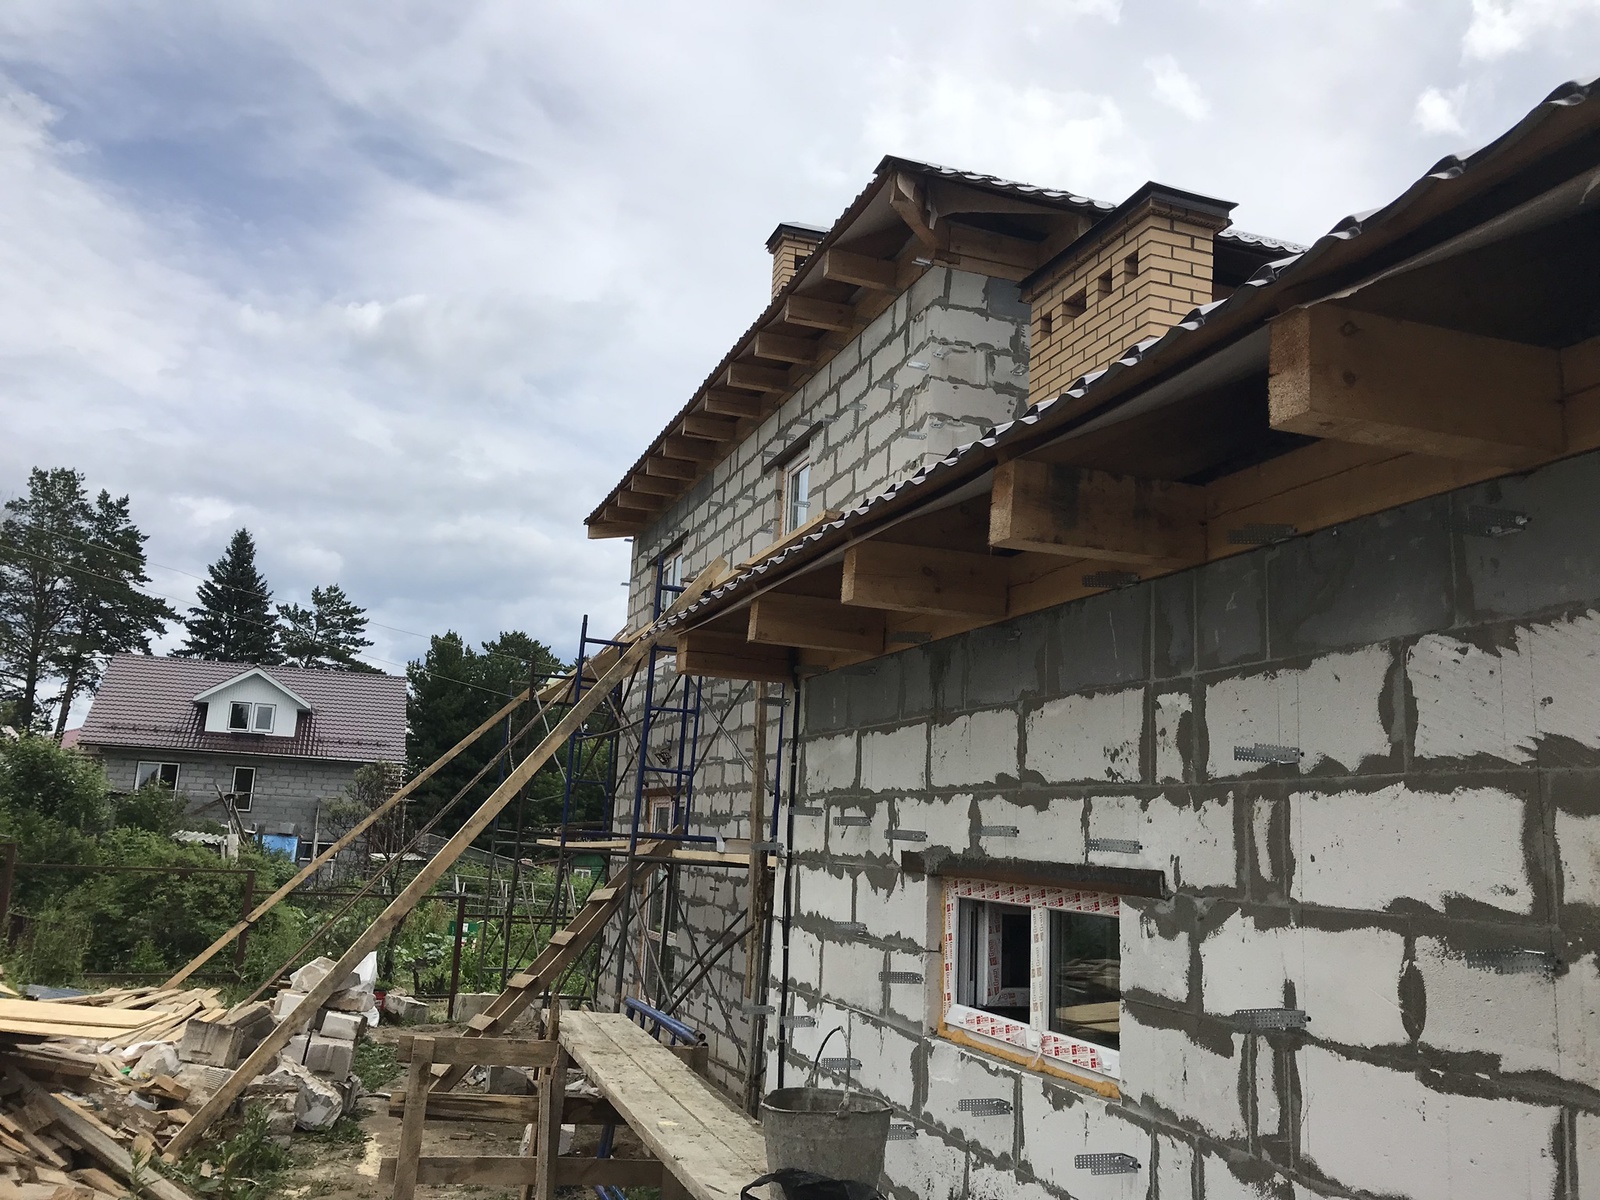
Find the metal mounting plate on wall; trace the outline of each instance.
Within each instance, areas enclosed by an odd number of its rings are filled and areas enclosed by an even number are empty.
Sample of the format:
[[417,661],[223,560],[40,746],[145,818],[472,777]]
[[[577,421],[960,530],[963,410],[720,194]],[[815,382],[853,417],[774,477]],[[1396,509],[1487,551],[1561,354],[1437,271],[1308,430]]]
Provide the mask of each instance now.
[[1111,1153],[1099,1153],[1079,1154],[1074,1157],[1074,1168],[1090,1170],[1091,1175],[1106,1175],[1138,1172],[1141,1166],[1138,1159],[1125,1153],[1115,1152]]
[[1101,851],[1132,854],[1142,853],[1142,843],[1136,840],[1113,838],[1087,838],[1086,843],[1086,848],[1091,851]]
[[834,826],[845,827],[861,827],[870,826],[871,818],[867,816],[843,815],[836,815],[833,820]]
[[980,825],[978,832],[980,837],[1020,837],[1020,830],[1018,826],[1012,825]]
[[1229,1018],[1246,1031],[1263,1032],[1306,1029],[1309,1018],[1303,1010],[1278,1008],[1236,1010]]
[[924,982],[924,977],[922,973],[906,971],[885,971],[880,973],[880,978],[890,983],[911,983],[920,984]]
[[927,838],[926,832],[921,830],[901,829],[889,829],[886,834],[887,839],[893,841],[925,842]]
[[1270,764],[1298,765],[1305,755],[1298,747],[1262,743],[1234,746],[1234,761]]
[[1009,1114],[1014,1110],[1011,1101],[1000,1098],[965,1098],[957,1101],[957,1110],[965,1112],[970,1112],[976,1115],[991,1116]]

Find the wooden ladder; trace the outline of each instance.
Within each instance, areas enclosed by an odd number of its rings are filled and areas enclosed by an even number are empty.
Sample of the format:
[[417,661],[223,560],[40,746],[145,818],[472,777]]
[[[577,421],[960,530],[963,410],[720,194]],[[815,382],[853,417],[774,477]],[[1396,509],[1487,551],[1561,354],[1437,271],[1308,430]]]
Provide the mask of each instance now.
[[[592,891],[570,924],[557,932],[529,966],[508,978],[505,989],[483,1012],[468,1019],[462,1037],[504,1037],[515,1019],[540,998],[598,937],[617,910],[636,875],[636,863],[630,862],[619,868],[608,882]],[[467,1073],[471,1066],[435,1064],[432,1070],[434,1091],[450,1091]],[[639,854],[655,853],[659,842],[640,842]]]

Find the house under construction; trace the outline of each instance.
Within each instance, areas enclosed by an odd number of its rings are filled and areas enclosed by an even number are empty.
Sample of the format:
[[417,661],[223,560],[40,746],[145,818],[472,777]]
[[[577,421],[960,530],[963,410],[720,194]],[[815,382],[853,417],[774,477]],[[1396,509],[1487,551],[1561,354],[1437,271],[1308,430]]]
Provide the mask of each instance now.
[[1233,228],[1229,202],[1151,183],[1118,204],[891,157],[831,227],[782,224],[771,234],[772,300],[587,520],[591,537],[633,539],[630,628],[645,627],[715,559],[734,566],[664,622],[669,636],[624,704],[636,765],[620,781],[606,852],[658,877],[615,938],[622,963],[601,994],[666,1006],[709,1039],[711,1078],[739,1101],[819,1072],[895,1106],[885,1181],[898,1197],[1568,1197],[1600,1194],[1600,316],[1600,109],[1588,85],[1570,84],[1481,151],[1436,163],[1399,196],[1303,247]]

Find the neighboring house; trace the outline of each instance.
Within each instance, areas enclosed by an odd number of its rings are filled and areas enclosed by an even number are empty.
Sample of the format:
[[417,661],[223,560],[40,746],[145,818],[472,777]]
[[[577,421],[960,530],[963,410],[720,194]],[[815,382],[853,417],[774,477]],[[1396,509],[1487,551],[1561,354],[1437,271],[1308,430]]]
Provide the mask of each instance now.
[[[591,536],[633,538],[632,626],[648,620],[658,581],[689,580],[720,556],[736,569],[675,621],[677,669],[702,681],[692,835],[749,836],[755,720],[784,732],[782,868],[754,994],[738,948],[691,984],[675,1014],[709,1033],[714,1079],[801,1084],[826,1043],[822,1078],[882,1096],[898,1113],[886,1173],[894,1196],[1104,1200],[1401,1195],[1430,1199],[1600,1195],[1600,397],[1600,97],[1569,83],[1482,151],[1441,161],[1396,199],[1301,248],[1229,229],[1227,204],[1151,184],[1118,206],[891,158],[833,227],[774,232],[774,300],[587,522]],[[732,872],[679,867],[683,917],[661,936],[687,964],[726,942],[751,894]],[[627,989],[672,995],[659,979],[632,977]],[[785,704],[757,709],[756,681]]]
[[330,840],[323,807],[342,796],[358,768],[368,763],[404,764],[407,681],[395,676],[131,655],[113,657],[78,736],[78,747],[102,761],[113,789],[127,792],[157,781],[184,795],[188,812],[226,824],[228,796],[246,831],[254,829],[282,849],[294,838],[300,858],[310,857],[314,847]]

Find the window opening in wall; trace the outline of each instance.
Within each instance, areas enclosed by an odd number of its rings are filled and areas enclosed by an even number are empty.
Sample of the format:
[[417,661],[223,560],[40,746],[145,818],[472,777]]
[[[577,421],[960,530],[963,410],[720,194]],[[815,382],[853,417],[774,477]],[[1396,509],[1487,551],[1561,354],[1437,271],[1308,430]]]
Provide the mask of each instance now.
[[1108,270],[1098,277],[1098,294],[1102,297],[1107,297],[1111,295],[1113,288],[1113,272]]
[[250,810],[256,772],[255,767],[233,767],[231,794],[233,805],[237,811],[246,812]]
[[661,581],[664,586],[675,587],[682,587],[684,572],[684,562],[681,550],[675,550],[663,555],[661,559]]
[[1137,251],[1126,256],[1123,262],[1123,275],[1125,284],[1135,282],[1139,272],[1139,256]]
[[1041,337],[1048,337],[1052,335],[1054,331],[1054,317],[1051,311],[1046,311],[1041,314],[1040,321],[1040,331]]
[[179,763],[145,762],[137,763],[136,772],[135,791],[155,782],[156,783],[176,791],[180,772]]
[[1087,288],[1082,288],[1065,299],[1062,306],[1064,317],[1069,319],[1083,315],[1087,309]]
[[808,458],[803,457],[788,468],[784,477],[784,525],[782,533],[787,534],[804,525],[808,518],[811,465]]
[[300,840],[297,861],[308,862],[319,856],[333,846],[337,839],[332,839],[313,842],[309,840]]
[[251,705],[243,702],[232,702],[230,706],[228,729],[234,731],[248,731],[250,727],[251,715]]
[[946,881],[942,1032],[954,1031],[1015,1060],[1019,1051],[1035,1062],[1082,1068],[1115,1077],[1118,1071],[1120,1016],[1120,901],[1112,894],[954,879]]
[[[659,938],[663,931],[665,919],[665,893],[666,871],[659,872],[651,890],[647,916],[647,927],[652,937]],[[673,805],[670,798],[652,800],[650,823],[651,832],[662,833],[671,832],[673,821]]]
[[254,718],[254,728],[256,732],[272,732],[274,727],[275,713],[275,705],[269,704],[256,704]]

